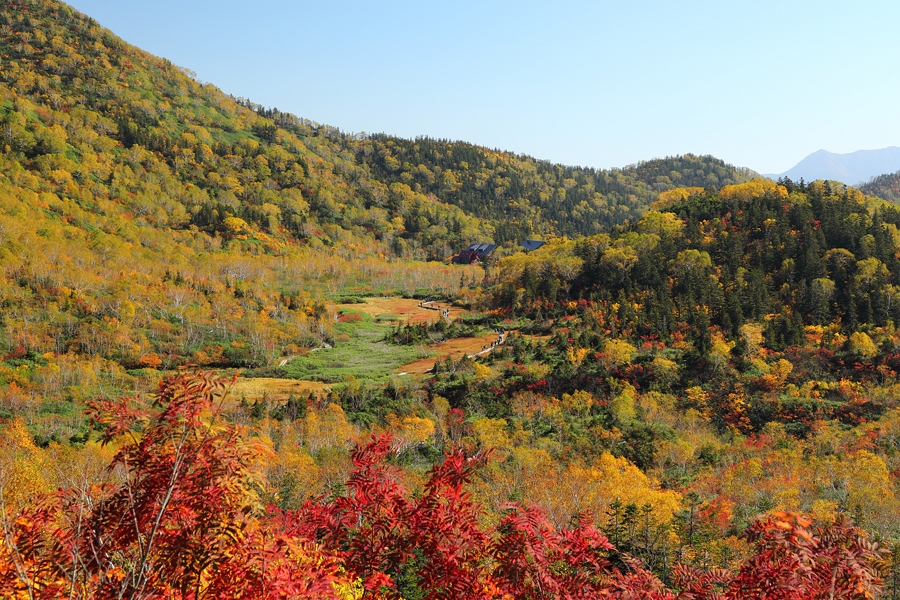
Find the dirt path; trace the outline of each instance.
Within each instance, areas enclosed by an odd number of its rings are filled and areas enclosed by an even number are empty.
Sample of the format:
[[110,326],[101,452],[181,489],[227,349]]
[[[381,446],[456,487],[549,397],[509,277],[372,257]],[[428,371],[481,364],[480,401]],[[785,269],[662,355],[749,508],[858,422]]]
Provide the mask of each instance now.
[[496,333],[483,336],[467,338],[455,338],[442,343],[428,344],[428,349],[438,355],[437,357],[424,358],[405,365],[397,369],[397,374],[408,374],[430,370],[438,358],[443,361],[448,357],[452,357],[454,361],[458,360],[464,355],[472,356],[489,351],[491,344],[497,340]]
[[441,316],[448,324],[452,323],[451,313],[449,308],[442,307],[437,303],[433,301],[427,301],[419,304],[418,307],[423,308],[429,310],[441,312]]
[[[423,302],[419,300],[400,298],[367,298],[364,303],[346,304],[341,306],[375,317],[383,315],[396,315],[405,323],[429,323],[444,317],[449,322],[464,315],[468,315],[470,311],[442,302]],[[285,399],[292,393],[297,396],[327,391],[333,384],[305,380],[262,378],[240,378],[231,393],[236,398],[246,397],[249,401],[266,396],[279,399]],[[433,368],[437,357],[444,361],[448,357],[458,360],[464,355],[474,356],[490,352],[495,341],[501,344],[503,340],[496,332],[482,336],[470,338],[455,338],[442,343],[435,343],[427,346],[430,351],[438,356],[418,360],[398,368],[394,374],[410,374],[418,372],[425,372]],[[281,361],[282,365],[290,361],[289,357]]]

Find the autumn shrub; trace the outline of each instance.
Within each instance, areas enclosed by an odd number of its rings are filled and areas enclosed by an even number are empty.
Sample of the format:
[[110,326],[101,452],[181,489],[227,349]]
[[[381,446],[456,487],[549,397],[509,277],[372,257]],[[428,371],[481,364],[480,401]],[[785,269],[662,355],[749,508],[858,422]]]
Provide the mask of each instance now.
[[337,597],[334,585],[347,581],[339,576],[336,556],[322,551],[312,541],[287,535],[264,515],[256,493],[262,447],[243,438],[237,428],[218,419],[226,382],[206,374],[182,373],[164,380],[150,405],[131,397],[91,404],[92,419],[104,427],[103,442],[122,444],[108,468],[109,482],[89,489],[77,488],[39,495],[31,505],[3,520],[4,545],[0,553],[0,597],[46,599],[63,597],[88,599],[237,597],[270,598],[316,598]]
[[313,538],[340,556],[350,577],[362,581],[368,598],[472,599],[565,600],[603,598],[663,600],[709,599],[732,600],[833,598],[850,600],[869,598],[880,589],[881,579],[876,565],[885,552],[862,531],[842,520],[814,529],[809,520],[791,513],[775,512],[752,524],[745,534],[756,552],[736,570],[675,565],[671,572],[672,588],[668,588],[638,561],[626,556],[620,569],[609,560],[615,546],[591,524],[589,515],[577,515],[569,528],[554,528],[539,510],[514,502],[503,504],[504,514],[495,529],[479,525],[480,508],[467,490],[474,476],[486,464],[487,454],[452,451],[432,469],[421,493],[412,494],[400,484],[397,470],[387,460],[394,450],[394,441],[385,435],[357,448],[351,456],[355,467],[346,484],[346,494],[309,501],[300,511],[283,513],[281,517],[302,536]]
[[[252,598],[420,598],[428,600],[585,600],[597,598],[664,600],[698,599],[747,600],[762,598],[785,600],[871,598],[882,582],[875,564],[885,555],[881,547],[844,519],[818,527],[799,515],[777,511],[751,524],[746,535],[755,553],[733,570],[674,565],[669,588],[634,557],[610,558],[615,548],[587,514],[576,514],[568,526],[554,526],[539,509],[516,502],[502,502],[500,518],[491,526],[480,519],[483,508],[468,491],[491,453],[452,449],[426,474],[419,491],[409,491],[391,460],[403,440],[383,435],[351,451],[353,469],[346,478],[338,462],[321,459],[320,477],[340,478],[332,493],[308,501],[297,511],[263,507],[259,497],[263,465],[270,452],[265,444],[249,441],[240,428],[223,420],[220,413],[227,382],[207,374],[181,373],[164,380],[150,403],[134,398],[91,402],[90,415],[103,430],[102,443],[117,446],[105,484],[46,492],[36,488],[30,502],[18,496],[0,521],[0,596],[7,598],[149,599]],[[340,407],[329,405],[318,418],[339,416]],[[8,438],[21,447],[24,433],[20,426]],[[859,455],[859,461],[875,462],[872,454]],[[447,419],[461,417],[461,411],[451,409]],[[333,432],[337,439],[345,439],[348,432]],[[30,477],[21,467],[15,476]]]

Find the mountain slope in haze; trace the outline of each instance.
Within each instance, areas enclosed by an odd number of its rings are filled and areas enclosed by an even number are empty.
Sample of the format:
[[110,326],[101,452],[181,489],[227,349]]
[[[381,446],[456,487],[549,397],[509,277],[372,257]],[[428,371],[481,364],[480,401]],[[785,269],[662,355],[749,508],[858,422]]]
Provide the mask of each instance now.
[[869,181],[859,186],[858,189],[868,195],[884,199],[895,203],[900,202],[900,171],[883,174],[870,179]]
[[773,174],[767,175],[774,179],[786,177],[795,181],[802,179],[807,181],[822,180],[838,181],[850,185],[855,185],[885,173],[892,173],[900,169],[900,147],[894,146],[876,150],[860,150],[852,153],[840,154],[820,150],[809,155],[792,168],[782,174]]

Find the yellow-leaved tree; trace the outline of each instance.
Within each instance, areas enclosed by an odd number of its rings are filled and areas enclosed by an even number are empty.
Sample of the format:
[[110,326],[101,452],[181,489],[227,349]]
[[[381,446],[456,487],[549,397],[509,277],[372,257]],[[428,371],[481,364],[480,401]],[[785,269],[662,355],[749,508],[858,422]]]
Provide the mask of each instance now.
[[864,332],[857,331],[851,334],[849,340],[850,349],[854,352],[866,359],[870,359],[878,354],[878,349],[877,347],[869,335]]
[[612,339],[607,341],[602,354],[603,362],[607,369],[612,369],[625,364],[630,363],[632,355],[638,350],[633,345],[622,340]]
[[787,200],[788,193],[786,188],[768,179],[755,179],[747,183],[725,186],[719,191],[719,195],[722,200],[734,202],[749,202],[756,198],[771,196],[780,199]]
[[0,503],[6,509],[17,506],[33,497],[36,493],[46,491],[47,483],[44,470],[48,467],[45,455],[34,443],[30,434],[22,421],[17,419],[5,425],[0,433]]

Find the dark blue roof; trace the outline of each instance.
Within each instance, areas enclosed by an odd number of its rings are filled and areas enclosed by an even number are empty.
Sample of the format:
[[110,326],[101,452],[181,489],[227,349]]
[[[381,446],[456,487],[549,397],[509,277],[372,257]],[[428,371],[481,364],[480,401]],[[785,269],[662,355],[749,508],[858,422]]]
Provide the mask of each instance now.
[[527,240],[519,245],[528,251],[534,250],[540,247],[546,243],[544,241],[532,240]]
[[492,244],[483,243],[479,244],[471,244],[467,249],[468,251],[472,251],[476,253],[481,256],[485,256],[491,253],[497,246],[497,244]]

